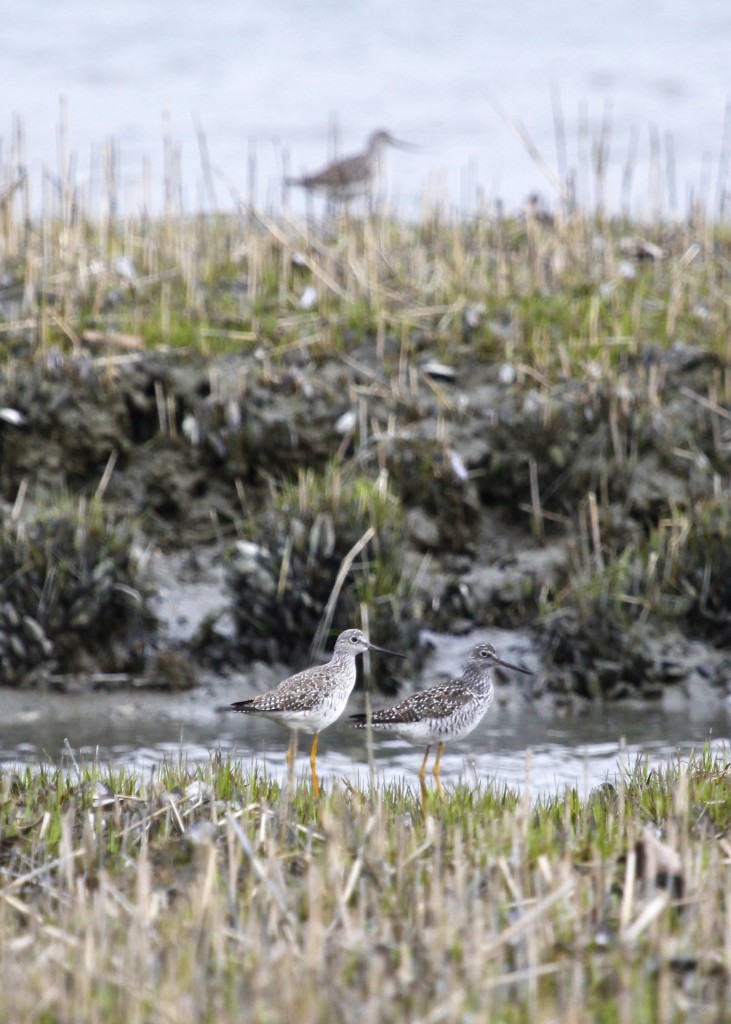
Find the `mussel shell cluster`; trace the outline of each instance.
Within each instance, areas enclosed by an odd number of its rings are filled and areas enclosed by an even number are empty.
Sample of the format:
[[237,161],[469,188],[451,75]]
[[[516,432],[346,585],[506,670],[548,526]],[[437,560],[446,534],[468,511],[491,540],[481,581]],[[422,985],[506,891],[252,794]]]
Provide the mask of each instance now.
[[121,673],[142,671],[154,623],[135,575],[132,532],[124,524],[112,524],[99,512],[85,513],[70,503],[68,509],[34,515],[22,522],[5,522],[0,532],[0,672],[3,686],[28,687],[43,685],[70,674]]
[[10,599],[0,603],[0,678],[5,685],[18,686],[24,685],[28,686],[47,683],[48,677],[54,666],[53,645],[39,621],[30,614],[22,614]]

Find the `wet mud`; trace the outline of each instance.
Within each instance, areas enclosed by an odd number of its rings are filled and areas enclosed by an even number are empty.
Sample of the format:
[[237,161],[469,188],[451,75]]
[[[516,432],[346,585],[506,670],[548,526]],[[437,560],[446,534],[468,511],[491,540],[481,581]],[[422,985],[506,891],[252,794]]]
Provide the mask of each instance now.
[[[688,695],[698,683],[724,694],[730,678],[731,518],[717,483],[728,476],[731,454],[718,431],[728,425],[707,400],[723,370],[715,356],[688,346],[642,351],[611,377],[589,374],[548,387],[512,365],[490,363],[461,343],[453,374],[440,373],[426,343],[405,372],[393,338],[380,353],[369,337],[327,357],[294,348],[279,356],[262,350],[210,359],[167,351],[114,360],[56,353],[14,364],[0,384],[0,497],[3,503],[0,573],[0,667],[3,685],[21,688],[191,687],[201,669],[225,672],[253,660],[301,666],[327,648],[335,631],[364,619],[376,643],[411,653],[410,672],[424,658],[423,629],[460,634],[488,626],[523,629],[538,665],[532,688],[559,701],[659,696],[670,687]],[[663,548],[665,578],[654,580],[640,552],[664,530],[674,535],[673,563]],[[628,578],[611,582],[607,566],[630,565]],[[404,680],[382,674],[378,683],[387,691],[396,691]]]

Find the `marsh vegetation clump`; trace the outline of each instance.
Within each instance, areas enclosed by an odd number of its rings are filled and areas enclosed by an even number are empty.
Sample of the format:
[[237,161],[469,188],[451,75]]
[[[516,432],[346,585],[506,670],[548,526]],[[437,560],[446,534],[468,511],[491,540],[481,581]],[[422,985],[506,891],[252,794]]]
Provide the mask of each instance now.
[[[731,516],[726,496],[707,498],[673,510],[647,535],[640,531],[613,557],[604,562],[600,520],[596,518],[594,540],[586,530],[583,551],[578,547],[572,580],[560,596],[560,607],[549,612],[540,627],[551,654],[550,686],[571,688],[585,696],[617,697],[627,695],[660,696],[664,686],[676,684],[683,677],[670,644],[662,640],[676,630],[688,637],[703,638],[722,652],[729,645],[728,576],[731,566]],[[720,687],[725,686],[731,659],[721,658],[716,664],[714,681]]]
[[407,519],[412,540],[416,548],[434,552],[475,553],[480,519],[480,504],[477,490],[461,457],[448,443],[437,439],[418,438],[385,440],[382,445],[384,461],[403,506],[408,510]]
[[156,625],[146,602],[144,585],[137,568],[136,535],[133,527],[118,519],[99,502],[62,497],[47,506],[37,507],[21,518],[5,517],[0,528],[0,667],[3,686],[28,687],[53,684],[61,686],[73,676],[79,681],[141,673],[149,655]]
[[672,611],[681,615],[689,631],[709,638],[714,645],[725,648],[731,646],[731,506],[726,493],[697,503],[684,513],[678,513],[665,525],[664,550],[665,558],[658,568],[665,590],[672,590]]
[[340,465],[332,461],[323,472],[302,469],[295,480],[273,487],[271,503],[243,524],[246,539],[236,545],[231,557],[229,576],[239,647],[251,656],[298,662],[306,660],[315,636],[320,647],[326,636],[348,627],[365,615],[371,635],[380,645],[405,644],[407,649],[416,647],[419,616],[414,614],[419,595],[414,592],[414,566],[404,553],[405,525],[401,503],[384,478],[374,480],[361,473],[356,465]]

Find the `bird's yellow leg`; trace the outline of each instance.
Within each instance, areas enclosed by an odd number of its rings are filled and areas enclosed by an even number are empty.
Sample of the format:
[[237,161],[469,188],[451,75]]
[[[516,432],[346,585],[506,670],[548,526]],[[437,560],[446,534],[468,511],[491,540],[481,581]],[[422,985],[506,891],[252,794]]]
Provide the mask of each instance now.
[[431,747],[427,746],[422,764],[419,773],[419,778],[422,785],[425,781],[426,771],[426,766]]
[[320,796],[320,791],[318,778],[316,768],[316,761],[319,737],[319,733],[315,733],[311,750],[310,758],[313,786],[313,794],[317,800]]
[[444,748],[444,743],[440,742],[438,746],[437,755],[433,769],[433,774],[435,778],[439,795],[443,799],[444,797],[444,792],[441,781],[440,774],[440,763]]

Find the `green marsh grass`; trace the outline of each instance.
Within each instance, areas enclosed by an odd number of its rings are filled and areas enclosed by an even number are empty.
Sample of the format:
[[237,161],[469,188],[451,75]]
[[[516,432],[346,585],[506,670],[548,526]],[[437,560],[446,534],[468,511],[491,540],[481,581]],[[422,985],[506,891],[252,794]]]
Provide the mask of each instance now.
[[558,1019],[629,1022],[722,1019],[729,968],[731,783],[723,756],[708,751],[652,770],[642,760],[584,798],[572,789],[536,800],[497,783],[449,788],[444,803],[430,793],[425,814],[415,788],[402,780],[365,790],[336,778],[318,803],[304,782],[291,795],[265,776],[214,753],[208,764],[167,763],[144,779],[129,769],[87,763],[67,769],[3,770],[0,785],[0,1020],[210,1021],[320,1021],[483,1020],[544,1023]]
[[[219,337],[218,347],[238,351],[242,332],[273,352],[298,342],[302,292],[312,285],[318,296],[307,333],[316,352],[348,349],[348,338],[385,332],[404,338],[409,360],[427,337],[444,357],[459,350],[460,321],[465,308],[476,303],[485,307],[484,322],[472,332],[471,345],[496,357],[512,359],[553,382],[569,372],[580,377],[587,362],[599,358],[611,366],[643,345],[668,345],[678,338],[700,344],[726,358],[731,312],[725,300],[731,244],[727,225],[692,221],[639,223],[577,211],[545,225],[521,214],[504,218],[489,213],[458,221],[445,216],[410,224],[386,215],[369,218],[349,217],[317,225],[284,214],[276,220],[260,212],[190,216],[112,216],[100,218],[79,204],[70,218],[63,205],[50,204],[40,220],[27,222],[27,183],[23,181],[4,208],[0,253],[7,293],[15,296],[3,319],[2,338],[10,354],[19,351],[15,339],[29,339],[33,347],[72,346],[89,328],[140,335],[145,346],[173,345],[206,351],[206,338]],[[506,335],[495,324],[510,327]]]
[[681,622],[690,634],[716,638],[721,644],[726,634],[725,608],[728,600],[728,581],[731,568],[731,515],[727,499],[723,496],[698,501],[683,509],[675,508],[646,534],[639,532],[606,562],[596,553],[605,549],[598,524],[591,540],[591,528],[586,529],[583,543],[575,547],[576,562],[570,584],[555,597],[555,607],[572,608],[588,623],[611,618],[622,631],[650,621],[672,625]]

